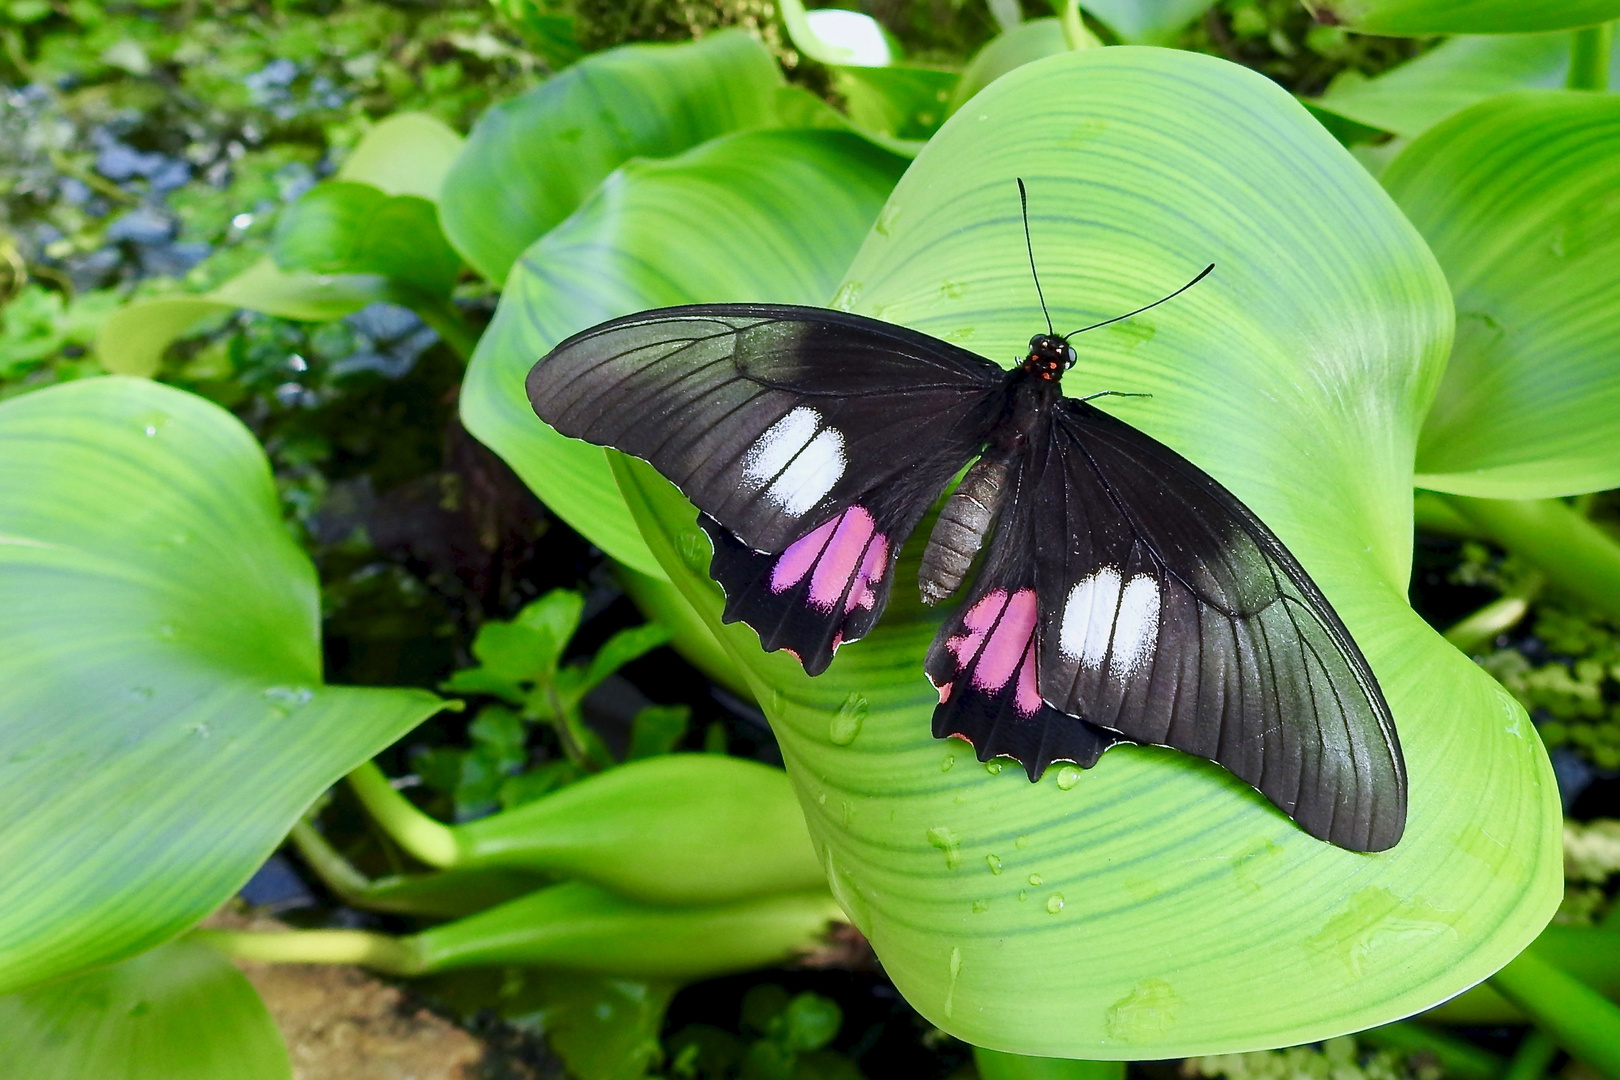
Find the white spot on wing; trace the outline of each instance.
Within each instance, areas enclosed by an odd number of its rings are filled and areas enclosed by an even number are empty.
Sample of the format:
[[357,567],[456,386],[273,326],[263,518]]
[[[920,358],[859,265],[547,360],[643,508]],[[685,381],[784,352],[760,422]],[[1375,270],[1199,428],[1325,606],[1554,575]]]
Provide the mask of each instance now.
[[1155,648],[1159,622],[1160,600],[1158,583],[1152,576],[1138,575],[1132,578],[1126,586],[1120,599],[1118,614],[1114,627],[1112,656],[1109,668],[1118,679],[1135,673]]
[[766,496],[778,504],[786,514],[798,517],[816,506],[841,478],[846,468],[843,436],[835,428],[826,428],[819,432],[787,466],[766,491]]
[[1083,579],[1072,588],[1065,606],[1059,638],[1059,648],[1064,655],[1089,667],[1099,667],[1106,656],[1120,599],[1121,579],[1118,569],[1106,565]]
[[815,409],[805,406],[795,408],[781,418],[762,434],[746,454],[743,463],[743,479],[754,488],[765,485],[778,475],[813,438],[821,424],[821,416]]

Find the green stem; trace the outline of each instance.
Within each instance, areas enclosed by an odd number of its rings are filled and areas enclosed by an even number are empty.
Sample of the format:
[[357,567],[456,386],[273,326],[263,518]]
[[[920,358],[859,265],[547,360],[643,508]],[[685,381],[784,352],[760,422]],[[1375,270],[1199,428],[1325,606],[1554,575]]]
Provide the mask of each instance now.
[[1442,1065],[1447,1076],[1463,1080],[1494,1080],[1502,1074],[1505,1063],[1501,1057],[1470,1042],[1440,1033],[1414,1021],[1402,1021],[1357,1033],[1357,1039],[1373,1045],[1405,1052],[1425,1051],[1432,1054]]
[[1460,514],[1446,501],[1447,497],[1430,491],[1418,490],[1414,494],[1414,525],[1417,530],[1462,539],[1479,538],[1479,529]]
[[1614,23],[1608,23],[1576,30],[1573,36],[1569,71],[1566,83],[1567,88],[1573,90],[1603,91],[1607,89],[1611,59]]
[[362,907],[371,890],[371,881],[335,850],[307,819],[301,819],[293,827],[288,836],[303,860],[332,892],[347,903]]
[[470,360],[480,335],[465,320],[453,303],[448,300],[430,300],[414,296],[409,306],[423,321],[436,332],[449,348],[465,362]]
[[367,931],[345,930],[299,930],[280,932],[217,930],[198,930],[189,935],[190,939],[200,941],[235,959],[272,963],[358,964],[392,975],[407,976],[424,974],[426,967],[413,938],[399,938]]
[[443,869],[453,866],[462,861],[463,853],[452,829],[420,811],[395,789],[374,762],[367,761],[349,774],[347,779],[352,789],[374,821],[406,852],[427,865]]
[[1539,1029],[1532,1028],[1524,1036],[1501,1080],[1541,1080],[1550,1064],[1559,1051],[1558,1045]]
[[1620,1009],[1593,989],[1541,958],[1533,944],[1491,978],[1491,982],[1502,994],[1523,1008],[1552,1039],[1604,1076],[1620,1079]]
[[1082,19],[1078,0],[1052,0],[1052,5],[1059,18],[1068,48],[1073,51],[1101,46],[1101,42],[1086,28]]
[[974,1058],[981,1080],[1124,1080],[1126,1062],[1061,1059],[1018,1055],[975,1047]]
[[1544,574],[1548,583],[1576,596],[1610,618],[1620,618],[1620,543],[1560,499],[1528,500],[1494,500],[1450,495],[1443,497],[1451,507],[1501,545],[1532,564]]

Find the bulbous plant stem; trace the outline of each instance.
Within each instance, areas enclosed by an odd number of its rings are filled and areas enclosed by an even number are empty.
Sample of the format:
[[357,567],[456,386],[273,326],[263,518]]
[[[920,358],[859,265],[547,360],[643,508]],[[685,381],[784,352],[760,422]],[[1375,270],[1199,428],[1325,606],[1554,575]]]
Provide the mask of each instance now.
[[368,760],[347,776],[351,788],[375,822],[411,856],[430,866],[442,869],[452,867],[462,861],[462,852],[453,830],[419,810],[394,788],[375,763]]
[[1566,83],[1569,90],[1605,91],[1608,87],[1614,27],[1614,22],[1577,30],[1574,34],[1571,52],[1571,61]]
[[189,936],[234,958],[268,963],[357,964],[391,975],[410,976],[425,974],[427,968],[413,938],[398,938],[368,931],[348,930],[304,930],[280,932],[266,932],[239,930],[197,930]]
[[1544,574],[1548,584],[1576,596],[1610,618],[1620,619],[1620,543],[1561,499],[1503,500],[1444,495],[1444,502],[1486,536],[1522,558]]
[[1126,1066],[1124,1061],[1096,1061],[1024,1056],[975,1047],[974,1052],[975,1064],[982,1080],[1123,1080]]
[[1079,0],[1054,0],[1053,6],[1059,17],[1065,39],[1069,49],[1076,50],[1100,46],[1101,42],[1086,27],[1081,17]]

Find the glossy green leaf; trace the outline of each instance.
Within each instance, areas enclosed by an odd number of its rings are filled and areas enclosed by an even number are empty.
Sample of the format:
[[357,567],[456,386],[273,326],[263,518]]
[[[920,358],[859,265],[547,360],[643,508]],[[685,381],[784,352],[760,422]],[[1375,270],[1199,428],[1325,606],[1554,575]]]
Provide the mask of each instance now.
[[1008,72],[1036,60],[1068,51],[1068,44],[1060,21],[1056,18],[1044,18],[1022,23],[991,40],[971,60],[954,88],[948,110],[953,113],[987,85]]
[[165,945],[121,963],[0,997],[0,1029],[7,1075],[30,1080],[291,1080],[291,1064],[274,1022],[252,986],[227,959],[202,944],[184,942]]
[[[1515,89],[1562,87],[1568,72],[1573,35],[1567,32],[1537,34],[1454,37],[1413,60],[1370,79],[1350,70],[1337,77],[1322,97],[1312,100],[1311,104],[1344,117],[1411,139],[1440,121],[1488,97]],[[1615,54],[1610,85],[1620,85],[1620,55]]]
[[343,162],[336,175],[337,180],[368,184],[390,195],[414,195],[437,204],[446,174],[464,146],[464,139],[440,120],[423,113],[406,112],[392,115],[380,121],[371,129]]
[[212,291],[204,294],[178,294],[137,301],[115,311],[105,321],[95,343],[97,355],[105,369],[118,374],[149,376],[157,372],[167,346],[209,318],[241,307],[291,319],[325,321],[343,317],[377,301],[393,297],[387,279],[377,275],[331,275],[280,270],[268,256]]
[[1393,35],[1466,34],[1512,34],[1586,27],[1620,18],[1620,0],[1537,0],[1528,4],[1522,0],[1302,0],[1320,23],[1343,26],[1358,33]]
[[[1028,181],[1035,256],[1060,330],[1132,309],[1215,262],[1215,274],[1172,304],[1077,340],[1082,360],[1065,382],[1071,394],[1113,389],[1153,394],[1108,406],[1208,469],[1265,519],[1309,570],[1368,654],[1394,710],[1410,775],[1411,810],[1404,840],[1389,853],[1359,855],[1316,841],[1219,767],[1168,749],[1118,747],[1089,772],[1055,769],[1033,787],[1017,768],[981,767],[966,746],[929,737],[934,695],[921,663],[936,624],[913,590],[918,544],[909,545],[881,628],[812,680],[785,654],[763,655],[751,630],[717,626],[772,720],[834,891],[909,1001],[934,1023],[975,1045],[1024,1054],[1105,1059],[1163,1058],[1305,1042],[1389,1021],[1442,1000],[1494,971],[1534,936],[1559,901],[1560,808],[1550,767],[1523,709],[1407,607],[1413,446],[1450,342],[1451,304],[1443,276],[1415,231],[1365,172],[1284,91],[1252,72],[1196,54],[1124,47],[1081,51],[1029,64],[995,82],[941,130],[899,184],[837,295],[845,306],[952,340],[992,358],[1015,357],[1041,320],[1024,253],[1014,176]],[[617,477],[669,577],[712,621],[721,607],[690,505],[645,465],[616,458]]]
[[682,45],[630,45],[593,55],[522,96],[489,109],[480,119],[446,180],[441,219],[447,236],[470,265],[490,281],[501,284],[525,249],[572,214],[610,173],[633,157],[658,158],[674,156],[716,136],[746,128],[775,126],[777,91],[784,83],[770,52],[745,33],[731,29]]
[[613,557],[641,573],[663,577],[616,490],[601,450],[557,435],[536,419],[523,387],[531,366],[563,338],[608,318],[651,307],[694,302],[749,301],[822,302],[831,294],[900,172],[904,162],[850,133],[831,131],[766,131],[742,133],[711,141],[675,159],[632,162],[616,172],[574,216],[533,245],[513,271],[496,313],[472,360],[460,398],[466,428],[503,457],[555,513]]
[[1185,28],[1213,4],[1214,0],[1088,0],[1082,6],[1117,35],[1124,43],[1135,44],[1168,45],[1174,41]]
[[1620,487],[1620,365],[1615,362],[1620,336],[1620,96],[1569,91],[1525,91],[1489,99],[1437,126],[1406,148],[1384,173],[1383,183],[1426,239],[1447,274],[1457,305],[1457,336],[1445,375],[1418,442],[1417,483],[1426,488],[1474,496],[1523,500]]
[[114,377],[63,384],[0,404],[0,679],[0,821],[0,988],[10,989],[134,954],[170,938],[214,909],[246,880],[323,788],[441,707],[425,692],[322,687],[315,572],[284,527],[268,463],[253,436],[223,409],[181,391],[140,380]]
[[319,184],[282,213],[276,224],[272,252],[278,266],[285,271],[304,271],[329,275],[381,275],[404,287],[432,297],[447,298],[461,269],[461,260],[440,232],[434,203],[418,195],[389,195],[369,184],[347,181]]

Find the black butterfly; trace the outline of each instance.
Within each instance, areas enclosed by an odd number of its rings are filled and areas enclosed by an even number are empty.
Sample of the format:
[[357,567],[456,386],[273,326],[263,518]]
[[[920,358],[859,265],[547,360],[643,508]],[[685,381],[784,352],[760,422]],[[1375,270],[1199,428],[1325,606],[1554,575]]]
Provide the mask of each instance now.
[[765,650],[788,649],[812,676],[826,669],[836,648],[868,633],[884,608],[899,550],[954,475],[974,461],[933,525],[919,577],[924,600],[935,604],[957,591],[987,537],[990,543],[964,602],[946,621],[928,652],[925,671],[940,693],[933,734],[968,739],[980,758],[1012,756],[1037,780],[1054,759],[1089,767],[1116,741],[1159,744],[1214,760],[1261,791],[1310,834],[1355,851],[1393,847],[1404,830],[1407,782],[1392,717],[1367,661],[1311,578],[1264,524],[1219,483],[1163,444],[1059,388],[1076,355],[1065,337],[1038,333],[1021,365],[1011,371],[923,333],[837,310],[777,304],[713,304],[658,309],[611,320],[565,340],[531,370],[526,389],[536,413],[558,431],[647,460],[692,499],[715,549],[710,572],[726,591],[725,619],[754,627]]

